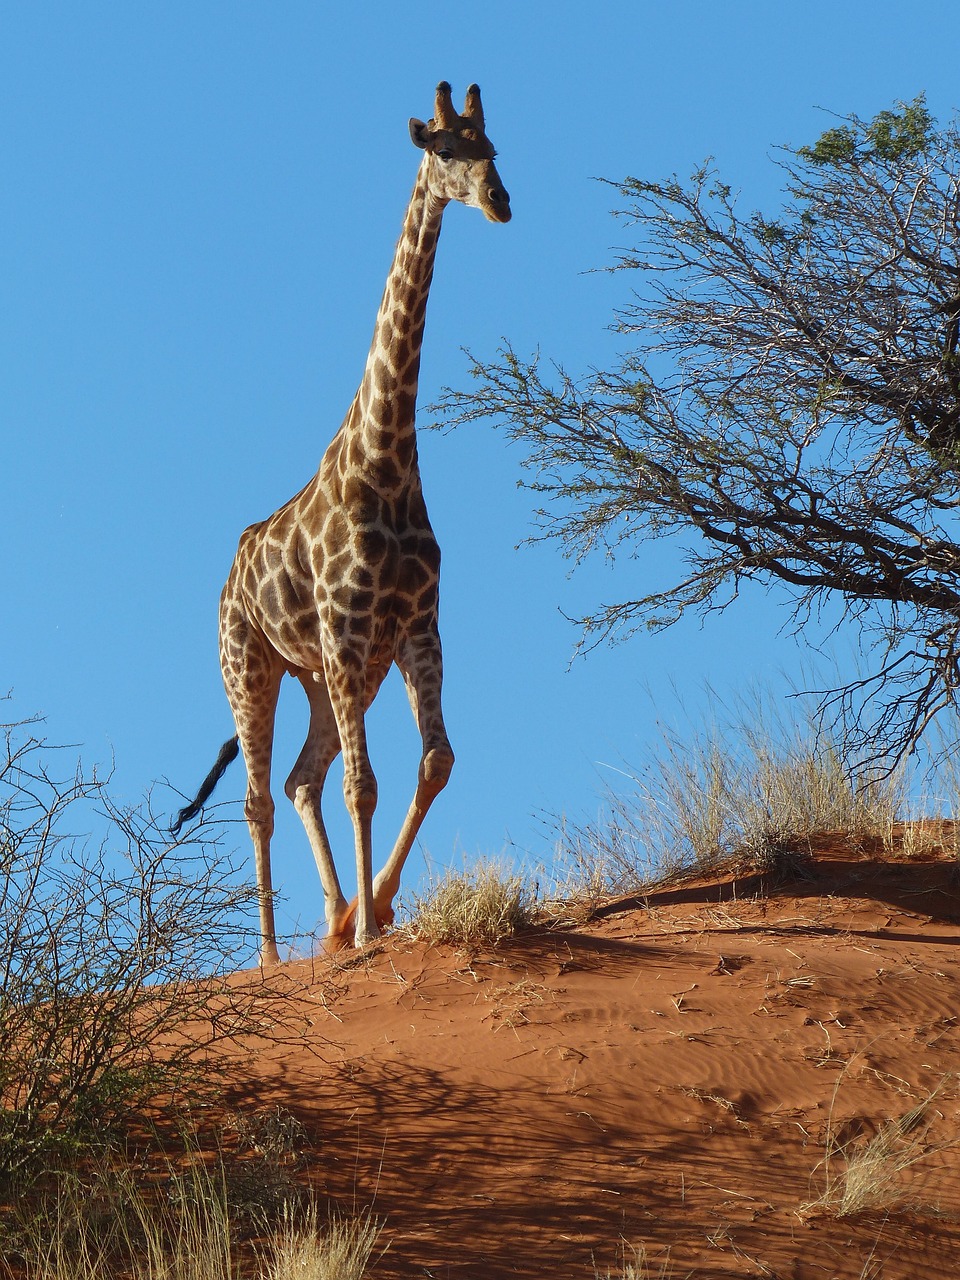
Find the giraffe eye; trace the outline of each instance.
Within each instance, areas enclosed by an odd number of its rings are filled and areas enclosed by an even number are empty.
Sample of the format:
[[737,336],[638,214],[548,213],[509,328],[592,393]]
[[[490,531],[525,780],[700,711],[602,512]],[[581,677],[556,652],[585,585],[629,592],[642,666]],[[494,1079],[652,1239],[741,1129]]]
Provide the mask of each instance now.
[[439,149],[436,154],[444,162],[451,160],[453,157],[453,153],[451,149],[447,148]]

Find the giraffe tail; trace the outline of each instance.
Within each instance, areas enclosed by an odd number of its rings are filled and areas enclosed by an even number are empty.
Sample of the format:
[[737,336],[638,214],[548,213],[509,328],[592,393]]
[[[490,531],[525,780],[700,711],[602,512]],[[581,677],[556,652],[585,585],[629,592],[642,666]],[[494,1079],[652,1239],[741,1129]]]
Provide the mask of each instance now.
[[177,837],[183,825],[196,817],[222,777],[228,767],[239,753],[239,737],[236,735],[223,744],[213,767],[201,785],[195,798],[179,812],[170,829],[171,834]]

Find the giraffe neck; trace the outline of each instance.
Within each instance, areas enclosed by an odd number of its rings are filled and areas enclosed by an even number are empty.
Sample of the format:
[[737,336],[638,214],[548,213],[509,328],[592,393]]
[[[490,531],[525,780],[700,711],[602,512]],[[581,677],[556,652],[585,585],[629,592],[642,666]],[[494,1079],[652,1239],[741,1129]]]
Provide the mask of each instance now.
[[407,484],[417,465],[415,414],[421,351],[428,297],[445,203],[428,193],[424,161],[421,165],[384,290],[363,377],[346,423],[348,469],[362,471],[366,480],[385,492],[395,491]]

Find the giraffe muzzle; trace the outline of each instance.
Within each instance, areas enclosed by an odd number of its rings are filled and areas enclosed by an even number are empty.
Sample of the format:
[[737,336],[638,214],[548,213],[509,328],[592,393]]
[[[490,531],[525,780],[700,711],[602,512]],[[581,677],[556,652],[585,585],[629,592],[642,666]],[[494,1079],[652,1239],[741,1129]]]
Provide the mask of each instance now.
[[487,192],[487,204],[485,210],[489,219],[501,223],[509,222],[512,216],[509,193],[501,186],[491,186]]

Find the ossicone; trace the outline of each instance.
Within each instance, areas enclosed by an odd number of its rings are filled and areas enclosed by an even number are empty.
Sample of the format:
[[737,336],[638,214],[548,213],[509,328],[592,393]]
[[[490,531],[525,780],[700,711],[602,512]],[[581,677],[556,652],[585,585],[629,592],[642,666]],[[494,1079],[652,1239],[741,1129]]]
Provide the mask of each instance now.
[[474,82],[467,90],[463,115],[474,123],[480,130],[484,130],[484,118],[480,95],[480,87]]
[[437,84],[434,114],[434,123],[437,129],[454,129],[458,123],[459,117],[452,103],[452,93],[450,84],[444,80]]

